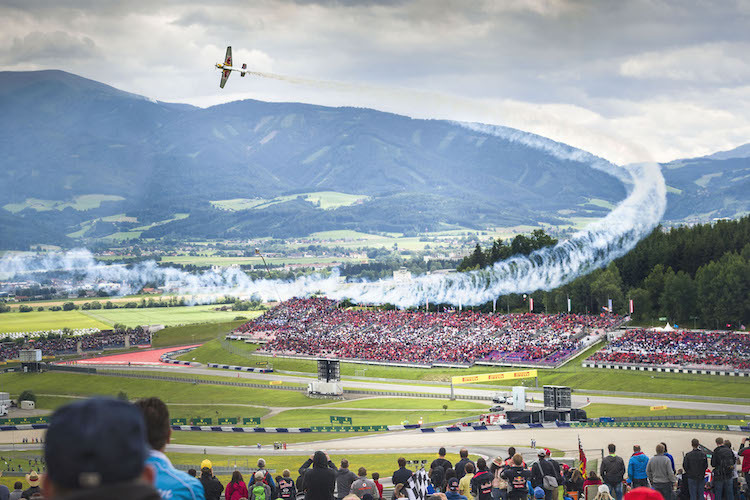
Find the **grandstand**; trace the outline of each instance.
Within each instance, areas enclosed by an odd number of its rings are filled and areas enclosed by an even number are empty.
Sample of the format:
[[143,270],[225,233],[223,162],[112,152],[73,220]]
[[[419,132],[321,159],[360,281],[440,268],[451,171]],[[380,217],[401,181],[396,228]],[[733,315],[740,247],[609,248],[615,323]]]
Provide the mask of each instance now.
[[30,339],[27,343],[7,342],[0,344],[0,360],[18,359],[20,349],[24,349],[24,345],[34,349],[41,349],[43,357],[64,354],[72,354],[77,352],[77,345],[80,341],[82,351],[100,351],[104,349],[120,348],[125,347],[125,337],[130,335],[130,345],[150,345],[150,334],[139,328],[128,332],[106,332],[102,331],[92,334],[73,336],[61,336],[57,338],[46,338]]
[[527,313],[502,315],[461,312],[430,313],[417,311],[392,311],[339,308],[337,302],[324,298],[290,299],[254,320],[240,326],[227,338],[251,340],[262,344],[258,352],[286,356],[308,356],[391,363],[471,365],[478,362],[484,364],[557,366],[622,322],[623,318],[616,315],[591,316],[571,314],[544,315]]
[[750,334],[725,331],[659,331],[639,329],[633,329],[613,340],[607,346],[590,357],[587,361],[607,364],[669,368],[674,367],[750,371]]

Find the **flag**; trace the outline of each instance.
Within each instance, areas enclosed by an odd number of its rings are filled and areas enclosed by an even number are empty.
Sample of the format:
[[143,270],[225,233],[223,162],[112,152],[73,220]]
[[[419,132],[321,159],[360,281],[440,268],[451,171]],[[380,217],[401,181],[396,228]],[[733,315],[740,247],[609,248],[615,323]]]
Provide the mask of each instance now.
[[634,312],[634,303],[633,299],[630,299],[629,302],[629,314],[633,314]]
[[608,299],[608,308],[609,312],[612,312],[613,310],[612,299]]
[[534,307],[533,302],[533,298],[529,298],[529,311],[532,312],[533,312]]
[[571,300],[568,296],[567,301],[567,310],[569,314],[571,311]]
[[579,459],[580,463],[578,468],[584,478],[586,475],[586,471],[587,459],[581,443],[580,436],[578,437],[579,453]]

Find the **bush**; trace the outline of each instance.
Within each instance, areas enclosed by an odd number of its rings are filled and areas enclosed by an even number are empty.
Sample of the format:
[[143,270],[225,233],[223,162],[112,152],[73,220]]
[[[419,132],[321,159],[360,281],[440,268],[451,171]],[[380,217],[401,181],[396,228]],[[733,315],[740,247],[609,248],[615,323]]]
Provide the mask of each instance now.
[[55,305],[56,306],[52,306],[48,309],[51,311],[60,311],[63,309],[59,306]]
[[33,392],[29,390],[25,390],[19,395],[18,399],[19,403],[21,401],[31,401],[35,402],[38,400]]
[[102,305],[101,302],[95,301],[91,303],[91,309],[93,310],[97,310],[102,309]]
[[76,309],[76,307],[74,303],[72,302],[67,302],[63,304],[62,309],[64,311],[70,311]]
[[37,308],[37,312],[38,311],[40,312],[44,310],[44,307],[40,306]]
[[243,320],[247,320],[247,318],[243,316],[238,316],[234,317],[235,322],[236,321]]
[[136,308],[138,307],[138,303],[136,302],[128,302],[125,304],[125,308]]
[[33,311],[33,307],[26,305],[20,305],[19,310],[19,312],[23,313],[27,312],[31,312]]
[[0,302],[0,313],[9,312],[11,309],[11,307],[6,304],[2,302]]
[[117,399],[124,401],[129,401],[128,395],[124,391],[120,391],[117,395]]

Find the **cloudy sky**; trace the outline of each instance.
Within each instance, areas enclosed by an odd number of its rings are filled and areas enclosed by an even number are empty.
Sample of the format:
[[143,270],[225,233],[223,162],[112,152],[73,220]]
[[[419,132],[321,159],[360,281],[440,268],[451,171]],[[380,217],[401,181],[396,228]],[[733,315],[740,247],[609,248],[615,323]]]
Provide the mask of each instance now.
[[[3,0],[0,4],[0,70],[61,69],[156,99],[204,106],[243,98],[371,107],[417,117],[444,118],[515,126],[578,146],[618,162],[673,159],[703,155],[750,143],[750,0],[498,0],[494,1],[392,0],[216,0],[211,2],[142,0]],[[233,75],[223,91],[218,87],[219,73],[212,65],[221,60],[227,45],[232,44],[235,64],[244,62],[258,71],[293,77],[283,80]]]

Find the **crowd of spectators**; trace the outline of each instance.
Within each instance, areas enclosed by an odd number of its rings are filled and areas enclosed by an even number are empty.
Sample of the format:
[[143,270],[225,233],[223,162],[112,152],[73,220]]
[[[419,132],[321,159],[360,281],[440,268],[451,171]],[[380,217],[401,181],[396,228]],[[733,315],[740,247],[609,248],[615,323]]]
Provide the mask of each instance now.
[[53,336],[46,338],[29,339],[25,343],[7,342],[0,344],[0,360],[18,359],[20,349],[41,349],[43,356],[77,353],[77,344],[80,342],[82,351],[99,351],[104,349],[125,347],[125,336],[130,336],[130,345],[150,345],[150,334],[139,327],[126,332],[118,331],[99,331],[93,334],[77,336]]
[[750,334],[725,331],[702,332],[692,331],[675,331],[663,332],[640,329],[634,329],[611,341],[608,346],[594,354],[589,360],[622,363],[667,366],[713,368],[750,370]]
[[[415,470],[408,469],[406,458],[399,458],[390,480],[393,492],[386,492],[378,474],[360,466],[355,474],[345,458],[338,468],[324,451],[317,451],[299,467],[296,481],[288,469],[273,478],[262,458],[246,483],[240,471],[235,470],[226,486],[214,475],[212,461],[206,457],[200,465],[200,475],[193,469],[187,472],[177,470],[165,454],[171,435],[167,405],[158,398],[141,399],[134,404],[125,401],[99,397],[73,403],[60,408],[52,415],[45,442],[44,459],[47,469],[43,476],[32,470],[25,476],[30,488],[24,490],[16,482],[16,498],[146,500],[171,499],[226,500],[380,500],[384,498],[418,500],[624,500],[746,500],[750,470],[750,446],[745,438],[736,452],[730,442],[719,437],[713,450],[701,446],[697,439],[691,440],[692,451],[683,456],[681,468],[664,443],[656,444],[654,456],[648,457],[637,444],[627,461],[618,455],[614,444],[608,444],[608,455],[587,471],[585,461],[575,468],[554,459],[549,449],[536,449],[536,459],[528,465],[514,447],[509,446],[507,456],[471,459],[467,448],[460,449],[460,459],[455,465],[447,459],[446,448],[439,448],[437,458]],[[9,498],[10,492],[6,486],[0,486],[0,498]]]
[[261,352],[292,355],[308,355],[390,362],[430,363],[439,362],[470,364],[476,361],[511,362],[532,362],[552,365],[576,352],[592,337],[601,334],[622,322],[622,316],[607,314],[598,316],[570,314],[486,314],[469,311],[459,312],[435,312],[342,308],[334,301],[323,298],[306,298],[287,301],[234,331],[232,335],[264,341]]

